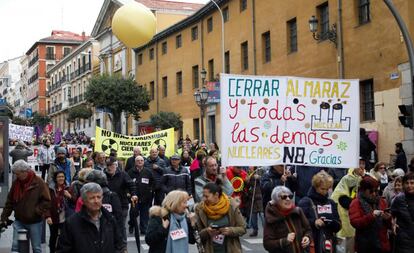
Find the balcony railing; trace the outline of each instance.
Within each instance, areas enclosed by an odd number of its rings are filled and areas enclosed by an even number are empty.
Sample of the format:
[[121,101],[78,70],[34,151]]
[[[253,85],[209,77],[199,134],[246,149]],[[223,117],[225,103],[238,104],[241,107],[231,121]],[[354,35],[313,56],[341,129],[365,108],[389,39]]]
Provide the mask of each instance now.
[[37,62],[39,57],[38,56],[37,54],[36,56],[35,56],[29,61],[28,66],[29,67],[30,67]]
[[30,84],[37,80],[38,78],[38,73],[35,74],[29,78],[28,83],[29,84]]
[[91,70],[91,64],[89,63],[84,64],[86,65],[81,66],[77,69],[76,69],[70,74],[71,80],[76,78]]
[[56,55],[55,54],[47,53],[46,54],[46,60],[55,60],[56,59]]

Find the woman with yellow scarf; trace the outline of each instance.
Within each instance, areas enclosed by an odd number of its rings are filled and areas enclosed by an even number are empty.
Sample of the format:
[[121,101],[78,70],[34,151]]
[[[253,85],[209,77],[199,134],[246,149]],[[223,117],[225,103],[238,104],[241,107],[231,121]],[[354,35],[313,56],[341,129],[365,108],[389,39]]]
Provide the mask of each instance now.
[[231,199],[223,193],[220,185],[216,183],[207,183],[203,188],[203,201],[198,204],[195,209],[197,220],[197,226],[200,231],[201,240],[205,249],[205,253],[242,253],[242,248],[239,238],[246,233],[246,226],[245,221],[238,207],[237,202]]

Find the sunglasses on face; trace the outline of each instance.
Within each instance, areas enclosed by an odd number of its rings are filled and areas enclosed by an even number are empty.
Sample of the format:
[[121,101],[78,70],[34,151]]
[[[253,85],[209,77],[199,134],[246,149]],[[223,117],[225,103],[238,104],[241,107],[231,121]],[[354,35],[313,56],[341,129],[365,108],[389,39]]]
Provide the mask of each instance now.
[[283,200],[285,200],[289,198],[291,201],[293,199],[293,195],[282,195],[280,198]]

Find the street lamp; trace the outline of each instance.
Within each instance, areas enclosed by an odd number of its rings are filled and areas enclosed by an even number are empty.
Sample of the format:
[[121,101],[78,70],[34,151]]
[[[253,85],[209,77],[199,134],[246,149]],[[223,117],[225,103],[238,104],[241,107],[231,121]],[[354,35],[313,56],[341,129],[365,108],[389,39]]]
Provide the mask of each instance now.
[[[200,89],[202,90],[197,90],[194,94],[195,101],[198,106],[200,107],[201,125],[201,143],[204,143],[204,114],[205,110],[208,100],[208,93],[209,93],[206,87],[204,86]],[[204,79],[205,77],[206,71],[203,72],[202,70],[201,74],[202,76],[204,72]]]
[[318,32],[318,20],[313,14],[309,20],[309,27],[310,31],[313,35],[313,38],[318,41],[322,39],[323,39],[327,38],[332,42],[335,44],[335,48],[337,45],[337,37],[336,24],[333,24],[331,28],[324,34],[323,35],[322,34],[323,38],[321,38],[321,36]]

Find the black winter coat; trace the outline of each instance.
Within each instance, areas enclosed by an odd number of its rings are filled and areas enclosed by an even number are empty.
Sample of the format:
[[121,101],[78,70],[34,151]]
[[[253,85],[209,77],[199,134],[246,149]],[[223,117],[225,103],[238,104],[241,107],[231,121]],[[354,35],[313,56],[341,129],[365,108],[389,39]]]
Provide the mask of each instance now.
[[[325,243],[320,240],[321,238],[320,234],[323,233],[325,234],[327,239],[335,239],[335,234],[339,231],[341,227],[341,223],[339,215],[337,209],[337,204],[333,200],[328,198],[328,196],[323,196],[316,192],[316,191],[312,186],[309,191],[307,196],[301,199],[298,205],[302,209],[310,224],[312,229],[313,238],[315,243],[315,252],[318,253],[322,252],[321,249],[321,245]],[[315,219],[323,217],[326,219],[324,228],[317,229],[315,225]],[[315,215],[315,210],[317,213],[318,218]]]
[[100,230],[98,231],[95,225],[90,221],[85,206],[80,212],[75,214],[68,219],[65,223],[61,234],[59,237],[56,253],[115,253],[122,252],[124,249],[121,236],[121,232],[119,231],[115,220],[106,209],[102,207],[101,210],[102,214],[100,218]]
[[[281,179],[282,175],[277,173],[274,169],[270,168],[262,177],[260,183],[261,190],[264,210],[268,203],[271,199],[271,194],[273,190],[276,186],[280,186],[284,185],[282,180]],[[292,192],[294,192],[297,186],[297,181],[295,177],[291,176],[287,179],[285,186],[289,188]]]
[[165,168],[169,167],[171,164],[170,163],[170,159],[166,156],[164,155],[163,157],[159,156],[159,158],[163,160],[165,165]]
[[[161,190],[161,179],[165,171],[166,166],[164,160],[158,157],[154,160],[153,160],[149,157],[145,160],[144,167],[148,169],[152,172],[155,184],[154,185],[154,190]],[[157,165],[158,168],[154,169],[153,166],[156,165]]]
[[125,170],[127,172],[129,172],[129,170],[134,168],[135,166],[135,159],[136,157],[134,156],[132,156],[128,158],[126,163]]
[[108,187],[102,187],[103,193],[102,205],[113,216],[119,226],[119,230],[120,229],[122,228],[121,224],[123,219],[122,214],[122,208],[120,200],[118,196],[115,192],[110,191]]
[[129,204],[129,200],[127,195],[128,191],[132,196],[136,195],[136,187],[130,176],[125,172],[117,169],[117,170],[113,176],[112,176],[106,172],[105,173],[107,177],[108,181],[108,188],[113,192],[117,193],[118,196],[121,202],[121,204],[122,208],[127,209]]
[[145,168],[143,168],[140,172],[138,169],[134,168],[128,171],[128,173],[131,178],[135,184],[136,186],[136,191],[138,198],[138,202],[141,203],[149,204],[151,203],[153,198],[154,178],[152,173],[149,169]]
[[180,165],[177,171],[175,170],[171,167],[167,168],[167,169],[161,180],[161,186],[164,193],[167,194],[171,191],[174,190],[180,189],[185,191],[190,195],[192,195],[190,177],[187,171],[182,167]]
[[414,195],[408,194],[400,194],[395,197],[392,203],[391,208],[392,215],[397,219],[397,225],[398,225],[396,238],[395,250],[396,253],[409,253],[413,252],[414,246]]
[[400,168],[404,170],[404,172],[407,172],[407,160],[405,152],[401,151],[397,154],[397,155],[395,163],[395,168]]

